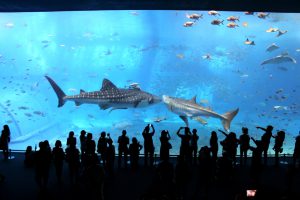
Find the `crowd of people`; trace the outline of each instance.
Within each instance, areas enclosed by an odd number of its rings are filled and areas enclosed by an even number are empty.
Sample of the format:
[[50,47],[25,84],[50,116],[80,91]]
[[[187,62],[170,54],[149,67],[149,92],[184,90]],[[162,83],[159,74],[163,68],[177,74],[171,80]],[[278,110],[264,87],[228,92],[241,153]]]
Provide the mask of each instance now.
[[[279,155],[283,150],[283,143],[285,139],[285,131],[278,131],[276,135],[273,135],[273,127],[270,125],[265,128],[261,127],[255,127],[263,132],[260,140],[255,139],[249,135],[248,128],[242,127],[241,135],[238,138],[235,132],[227,132],[220,130],[211,132],[209,146],[204,146],[199,149],[198,144],[199,137],[196,129],[191,130],[187,127],[180,127],[175,134],[181,139],[181,143],[176,168],[175,170],[177,182],[183,184],[186,176],[180,176],[181,172],[186,170],[189,165],[195,165],[199,166],[203,174],[204,180],[209,179],[213,176],[220,179],[228,177],[237,165],[237,150],[239,145],[240,153],[240,158],[239,162],[240,166],[247,165],[247,159],[248,151],[252,151],[251,173],[254,180],[258,180],[262,167],[267,164],[268,158],[268,154],[271,138],[275,139],[274,145],[273,149],[275,153],[275,166],[279,166]],[[47,140],[39,142],[39,149],[33,150],[32,146],[28,146],[26,150],[24,164],[28,167],[34,167],[36,174],[35,178],[37,183],[41,189],[46,188],[48,180],[50,165],[54,165],[58,183],[62,182],[63,163],[67,162],[69,170],[70,184],[76,184],[83,176],[86,183],[98,187],[97,191],[103,195],[103,177],[106,175],[110,177],[114,177],[116,151],[114,143],[109,133],[101,132],[97,144],[93,138],[93,134],[82,130],[80,134],[78,145],[74,132],[70,130],[66,143],[67,148],[64,151],[61,140],[57,140],[52,150]],[[117,168],[128,167],[129,163],[132,170],[135,171],[139,168],[139,160],[142,148],[144,151],[144,167],[154,167],[154,157],[155,147],[153,141],[153,137],[156,131],[152,124],[148,124],[144,129],[142,133],[144,140],[143,146],[139,140],[135,137],[131,137],[131,143],[126,131],[127,130],[123,130],[117,141],[118,145],[118,157]],[[170,149],[172,149],[171,138],[170,133],[166,130],[162,130],[160,136],[160,144],[159,157],[160,161],[157,167],[159,173],[164,173],[168,170],[169,166]],[[1,135],[0,142],[0,149],[3,150],[4,159],[8,159],[9,153],[10,131],[8,125],[4,125]],[[296,165],[297,161],[300,157],[300,134],[296,138],[292,164]],[[170,181],[168,173],[160,176],[161,181]],[[218,136],[217,131],[225,136],[224,140],[218,142]],[[218,156],[219,144],[222,148],[222,156]],[[255,146],[250,146],[250,139],[254,142]]]

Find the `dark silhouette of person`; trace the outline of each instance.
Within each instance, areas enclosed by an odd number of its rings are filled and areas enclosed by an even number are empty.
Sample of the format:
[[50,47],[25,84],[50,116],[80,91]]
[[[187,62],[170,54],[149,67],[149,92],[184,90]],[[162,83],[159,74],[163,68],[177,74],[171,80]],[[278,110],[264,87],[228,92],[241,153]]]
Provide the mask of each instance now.
[[227,152],[226,156],[228,156],[228,158],[232,160],[234,166],[236,163],[236,157],[237,149],[239,141],[236,137],[236,134],[233,132],[231,132],[228,134],[225,132],[221,130],[217,130],[222,133],[226,136],[225,140],[222,141],[221,144],[223,147],[223,151]]
[[84,155],[86,148],[86,131],[85,130],[81,130],[80,135],[80,145],[81,155]]
[[239,138],[240,150],[240,164],[242,165],[246,165],[247,161],[247,151],[249,150],[250,144],[250,138],[248,134],[248,128],[244,127],[242,127],[242,136],[241,134]]
[[[213,167],[213,162],[210,148],[207,146],[205,146],[200,148],[199,155],[198,160],[199,158],[199,174],[200,176],[198,180],[197,179],[198,183],[196,184],[202,185],[204,188],[204,195],[208,196],[208,190],[210,185],[211,179],[213,175],[213,172],[215,169],[214,165]],[[197,194],[198,190],[196,190],[196,194]],[[198,195],[194,195],[196,196]]]
[[25,153],[25,157],[24,162],[25,167],[26,167],[30,168],[34,166],[34,158],[35,160],[34,155],[34,153],[32,149],[32,146],[27,146]]
[[67,147],[69,147],[73,142],[76,147],[76,137],[74,137],[74,132],[72,131],[69,132],[69,137],[67,139]]
[[261,164],[263,149],[263,145],[261,140],[255,140],[252,136],[251,138],[257,147],[254,147],[250,146],[249,148],[252,152],[252,160],[250,173],[254,182],[257,184],[258,180],[259,179],[262,167],[262,162]]
[[171,138],[169,132],[167,130],[163,130],[161,133],[160,140],[161,144],[160,149],[160,160],[162,161],[166,160],[165,161],[169,160],[169,151],[172,147],[172,146],[169,141]]
[[107,147],[107,143],[106,132],[103,131],[103,133],[102,131],[98,141],[97,147],[97,151],[100,155],[100,157],[102,161],[104,166],[105,166],[106,156]]
[[143,147],[134,136],[132,139],[132,143],[129,145],[129,149],[130,159],[131,167],[134,171],[135,170],[138,168],[138,164],[140,151]]
[[10,130],[8,125],[4,125],[3,128],[2,133],[1,131],[0,144],[0,148],[3,152],[4,158],[4,160],[8,160],[9,154],[9,150],[10,134]]
[[[144,165],[147,166],[148,164],[148,157],[149,155],[150,165],[151,166],[153,166],[154,158],[154,149],[153,138],[152,138],[155,133],[155,130],[153,125],[152,124],[148,124],[144,129],[142,133],[144,140]],[[150,128],[152,128],[152,130],[150,133]]]
[[45,141],[43,142],[39,142],[39,149],[35,154],[35,170],[36,174],[35,178],[38,185],[42,190],[46,189],[48,183],[49,173],[51,161],[51,150],[49,154],[49,152],[48,147],[46,142]]
[[222,151],[222,155],[218,160],[217,158],[216,169],[216,180],[222,183],[227,183],[232,179],[234,170],[233,169],[232,160],[231,155],[227,152],[229,151]]
[[94,140],[92,139],[93,137],[92,133],[88,133],[87,135],[86,142],[86,146],[85,155],[93,155],[95,152],[96,148],[96,144]]
[[274,139],[275,137],[275,143],[273,149],[275,152],[275,165],[276,167],[279,166],[279,153],[282,153],[283,149],[284,148],[282,148],[285,137],[285,132],[283,131],[278,131],[276,136],[272,136]]
[[[187,127],[180,127],[177,132],[177,134],[181,139],[180,154],[179,154],[184,161],[189,161],[191,157],[190,148],[191,133],[189,128]],[[180,134],[180,132],[183,128],[184,130],[184,134]]]
[[215,161],[217,160],[218,150],[218,140],[217,133],[214,131],[211,132],[210,143],[210,150],[212,154],[212,158],[214,162]]
[[179,199],[184,199],[184,195],[185,197],[187,187],[186,186],[189,179],[189,170],[188,163],[184,158],[183,156],[179,155],[177,159],[177,163],[175,167],[175,182],[178,194]]
[[75,184],[78,183],[79,172],[80,164],[80,153],[78,149],[76,148],[75,143],[71,142],[69,146],[69,147],[66,148],[66,162],[67,162],[69,167],[70,181],[71,184]]
[[263,128],[258,126],[258,127],[255,128],[260,129],[266,132],[262,135],[261,139],[263,151],[264,159],[264,164],[267,164],[268,155],[268,151],[270,142],[272,135],[273,126],[269,125],[268,124],[267,128]]
[[127,167],[128,151],[129,138],[125,135],[127,134],[126,130],[123,130],[121,136],[119,136],[118,141],[119,146],[118,147],[118,165],[119,169],[121,166],[122,156],[124,153],[124,160],[126,169]]
[[63,163],[65,158],[65,154],[62,148],[62,144],[60,140],[58,140],[55,142],[55,146],[52,151],[52,156],[55,168],[57,179],[60,184],[61,181],[63,167]]
[[113,140],[111,139],[109,134],[107,134],[108,136],[107,142],[108,144],[107,151],[106,162],[106,166],[109,176],[114,176],[114,169],[115,153],[115,146],[113,144]]
[[295,141],[295,143],[293,155],[293,164],[295,168],[297,164],[297,160],[299,160],[300,156],[300,130],[298,136],[296,136]]
[[198,142],[199,136],[197,134],[197,130],[195,129],[192,130],[191,143],[191,153],[193,157],[193,161],[196,166],[197,160],[198,146]]
[[159,163],[157,167],[155,179],[153,186],[153,189],[152,194],[156,194],[154,196],[158,198],[156,199],[176,199],[176,190],[174,182],[174,168],[172,163],[171,163],[167,160],[161,160],[163,161]]

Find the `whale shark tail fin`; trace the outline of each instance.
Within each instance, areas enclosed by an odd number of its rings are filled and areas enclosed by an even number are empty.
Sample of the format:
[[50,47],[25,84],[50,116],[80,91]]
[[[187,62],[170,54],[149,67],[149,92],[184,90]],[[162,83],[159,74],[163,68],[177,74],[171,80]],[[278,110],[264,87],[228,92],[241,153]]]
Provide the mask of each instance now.
[[238,112],[239,110],[239,108],[235,109],[237,110],[230,111],[222,115],[224,118],[223,117],[222,122],[223,128],[227,131],[229,131],[231,122]]
[[64,92],[62,90],[55,82],[55,81],[50,78],[51,77],[45,76],[46,80],[47,79],[54,90],[58,98],[58,107],[62,107],[63,106],[65,102],[64,97],[66,96]]

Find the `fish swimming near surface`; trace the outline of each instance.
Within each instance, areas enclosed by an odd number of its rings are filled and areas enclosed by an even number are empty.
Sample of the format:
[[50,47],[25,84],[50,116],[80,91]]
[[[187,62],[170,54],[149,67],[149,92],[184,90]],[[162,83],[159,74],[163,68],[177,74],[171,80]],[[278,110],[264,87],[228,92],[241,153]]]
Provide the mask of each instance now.
[[282,54],[277,56],[270,59],[268,59],[262,62],[261,65],[270,64],[275,64],[286,63],[291,62],[295,64],[297,63],[295,59],[291,57],[286,53],[284,53]]
[[80,94],[76,95],[66,95],[60,87],[49,77],[45,76],[54,90],[58,98],[58,107],[62,107],[66,101],[74,101],[76,106],[83,104],[95,104],[99,105],[100,109],[105,110],[109,108],[113,108],[110,111],[117,109],[126,109],[130,107],[136,108],[139,107],[143,107],[155,104],[161,102],[161,98],[152,94],[145,92],[138,88],[128,88],[130,89],[117,88],[111,81],[107,79],[103,79],[102,86],[99,91],[89,92],[85,92],[84,90],[80,90]]
[[279,46],[278,46],[274,43],[271,44],[271,45],[267,47],[266,51],[271,52],[279,48]]
[[163,101],[168,107],[170,111],[179,115],[179,116],[185,123],[187,127],[188,125],[188,117],[195,120],[199,121],[203,124],[205,124],[206,123],[204,119],[200,118],[200,116],[208,117],[212,117],[220,119],[222,122],[223,128],[227,131],[229,131],[231,122],[238,112],[239,110],[238,108],[232,111],[226,113],[222,115],[215,112],[208,108],[203,107],[196,103],[196,96],[189,100],[167,96],[168,95],[163,95]]

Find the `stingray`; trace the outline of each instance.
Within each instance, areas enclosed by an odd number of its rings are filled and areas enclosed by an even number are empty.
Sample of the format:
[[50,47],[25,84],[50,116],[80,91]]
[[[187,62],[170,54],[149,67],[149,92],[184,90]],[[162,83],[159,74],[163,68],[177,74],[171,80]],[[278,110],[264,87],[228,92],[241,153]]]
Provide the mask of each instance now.
[[279,55],[270,59],[268,59],[262,62],[261,65],[270,64],[275,64],[286,63],[291,62],[295,64],[296,64],[296,60],[288,55],[289,54],[285,53],[280,55]]
[[279,46],[278,46],[274,43],[273,43],[269,46],[268,47],[266,50],[266,51],[271,52],[279,48]]

